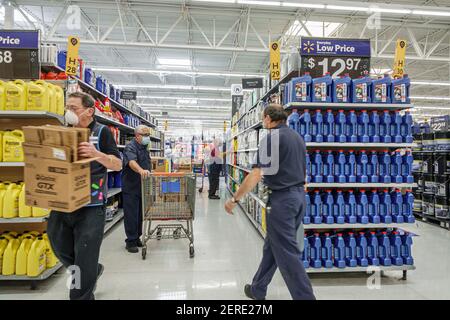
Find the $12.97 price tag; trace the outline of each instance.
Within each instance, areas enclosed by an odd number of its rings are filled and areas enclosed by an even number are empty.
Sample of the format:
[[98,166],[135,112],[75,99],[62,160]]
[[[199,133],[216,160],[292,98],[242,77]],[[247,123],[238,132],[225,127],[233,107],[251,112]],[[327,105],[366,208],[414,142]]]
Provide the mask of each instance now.
[[348,73],[351,78],[357,78],[364,75],[367,71],[367,75],[370,71],[370,58],[364,57],[351,57],[335,56],[331,57],[315,56],[302,56],[301,63],[301,73],[308,72],[314,78],[320,77],[329,72],[333,78],[342,76]]

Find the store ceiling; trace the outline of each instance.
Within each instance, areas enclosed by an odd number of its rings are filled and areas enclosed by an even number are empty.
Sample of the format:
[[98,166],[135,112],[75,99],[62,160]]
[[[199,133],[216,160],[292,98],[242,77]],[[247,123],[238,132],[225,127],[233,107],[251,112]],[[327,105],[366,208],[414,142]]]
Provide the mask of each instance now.
[[[268,62],[267,44],[270,39],[281,39],[285,50],[299,43],[298,35],[365,38],[372,39],[372,65],[377,72],[389,70],[392,66],[396,38],[402,38],[408,40],[406,71],[414,81],[425,81],[422,85],[414,84],[411,95],[422,98],[413,100],[416,106],[426,108],[416,110],[423,115],[449,113],[450,101],[450,2],[446,0],[398,0],[381,2],[369,1],[326,1],[329,6],[336,6],[328,9],[323,1],[299,1],[291,0],[285,5],[302,3],[303,7],[285,6],[283,2],[265,1],[271,5],[261,5],[262,1],[257,2],[237,0],[227,4],[225,0],[211,1],[188,0],[139,1],[85,0],[66,1],[42,0],[16,0],[11,2],[16,8],[16,27],[25,28],[37,27],[43,29],[42,40],[57,43],[63,48],[68,35],[78,35],[82,38],[81,54],[87,65],[109,70],[100,72],[116,84],[140,84],[139,95],[159,97],[139,99],[141,103],[150,104],[151,111],[155,111],[155,105],[166,106],[171,119],[177,119],[177,98],[199,98],[192,116],[200,113],[209,114],[208,107],[215,106],[230,107],[230,94],[226,89],[233,83],[239,83],[243,74],[256,75],[266,74]],[[368,7],[376,7],[381,22],[379,29],[367,27],[367,18],[373,14],[361,10]],[[77,25],[66,11],[78,5],[81,10],[81,25]],[[229,120],[231,110],[223,108],[219,111],[214,110],[214,116]],[[205,122],[205,126],[221,128],[223,124]],[[188,111],[195,107],[182,105],[180,109]],[[442,97],[442,100],[427,100],[426,97]],[[440,81],[440,85],[429,84],[430,81]],[[0,10],[0,27],[4,24]],[[208,98],[226,101],[207,101]],[[190,89],[178,89],[180,85]],[[147,84],[150,88],[140,88]],[[429,106],[443,107],[438,109]]]

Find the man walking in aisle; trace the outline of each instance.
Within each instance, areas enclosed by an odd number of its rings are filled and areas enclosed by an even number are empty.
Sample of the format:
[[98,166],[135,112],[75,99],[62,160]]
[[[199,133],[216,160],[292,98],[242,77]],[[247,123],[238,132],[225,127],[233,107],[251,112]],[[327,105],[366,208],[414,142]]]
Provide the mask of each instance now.
[[214,141],[211,145],[209,165],[208,167],[209,189],[209,194],[208,198],[217,200],[221,198],[215,194],[219,189],[220,178],[220,174],[222,170],[222,164],[223,162],[221,156],[220,158],[221,153],[219,149],[220,143],[218,139],[214,139]]
[[264,184],[269,188],[269,199],[267,204],[266,217],[267,231],[264,244],[262,260],[251,284],[245,285],[244,292],[248,298],[260,300],[265,299],[267,292],[267,288],[278,266],[293,299],[298,300],[315,300],[315,298],[310,281],[302,263],[300,247],[297,238],[303,239],[303,237],[297,237],[297,232],[302,223],[305,210],[305,192],[304,188],[306,171],[306,147],[304,141],[300,135],[286,125],[287,115],[282,106],[278,105],[270,105],[263,111],[263,125],[265,129],[269,129],[267,136],[260,141],[257,161],[252,170],[232,198],[226,202],[225,207],[226,211],[231,214],[233,209],[239,201],[259,183],[264,175]]
[[[73,271],[75,279],[79,279],[70,290],[70,300],[93,300],[96,283],[103,271],[103,265],[98,263],[101,244],[104,236],[105,218],[105,203],[107,191],[107,170],[120,171],[122,166],[119,152],[112,134],[107,127],[96,122],[94,118],[95,111],[94,100],[89,94],[80,92],[70,93],[67,102],[65,118],[67,124],[81,128],[89,128],[91,132],[90,143],[84,142],[79,145],[78,152],[79,156],[98,159],[91,163],[91,183],[92,187],[91,194],[91,203],[87,206],[70,213],[52,211],[49,218],[47,230],[49,239],[54,252],[63,265]],[[99,185],[102,190],[97,191]]]
[[140,239],[142,232],[143,219],[142,212],[142,203],[141,178],[146,178],[150,176],[151,164],[150,156],[147,147],[150,142],[150,129],[143,124],[135,128],[135,137],[124,149],[122,181],[122,189],[124,216],[124,224],[126,236],[126,248],[128,252],[135,253],[139,252],[138,247],[142,247],[142,243]]

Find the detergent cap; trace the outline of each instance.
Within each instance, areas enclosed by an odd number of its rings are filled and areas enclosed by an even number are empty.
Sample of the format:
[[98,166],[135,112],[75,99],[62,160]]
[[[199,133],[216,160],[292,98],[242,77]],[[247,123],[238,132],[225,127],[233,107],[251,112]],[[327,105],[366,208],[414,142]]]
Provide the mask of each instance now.
[[340,237],[342,237],[344,235],[341,233],[336,234]]
[[316,109],[316,112],[321,112],[321,109]]
[[327,109],[327,112],[332,112],[332,109]]
[[361,193],[365,193],[367,191],[365,189],[361,189],[360,191]]
[[341,112],[345,112],[344,111],[343,109],[341,109],[337,111]]
[[388,189],[387,189],[382,190],[386,193],[387,191],[388,193]]
[[387,232],[385,231],[382,232],[383,235],[387,235]]
[[359,232],[360,235],[365,235],[365,233],[363,232]]
[[340,153],[343,153],[345,151],[343,150],[339,150]]
[[354,235],[354,233],[352,232],[348,232],[348,235]]
[[353,153],[355,151],[353,150],[349,150],[350,153]]
[[314,237],[315,235],[316,237],[320,235],[319,233],[314,233]]
[[331,150],[327,150],[328,153],[329,151],[329,153],[333,151]]
[[371,235],[375,235],[376,233],[373,231],[370,232]]
[[325,236],[329,236],[331,234],[329,233],[325,233]]
[[338,189],[337,192],[339,193],[343,191]]
[[303,74],[306,75],[310,75],[310,73],[311,72],[307,71]]
[[353,193],[355,191],[352,189],[350,189],[349,192]]

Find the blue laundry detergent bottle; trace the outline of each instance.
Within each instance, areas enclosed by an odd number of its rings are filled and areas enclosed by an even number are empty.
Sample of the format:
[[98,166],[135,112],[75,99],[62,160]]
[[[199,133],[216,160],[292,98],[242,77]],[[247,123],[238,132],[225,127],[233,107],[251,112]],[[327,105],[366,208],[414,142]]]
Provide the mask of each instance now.
[[335,169],[335,165],[333,152],[330,150],[328,150],[328,152],[326,162],[324,165],[324,178],[326,179],[327,183],[334,183]]
[[311,102],[311,89],[312,79],[309,72],[305,72],[304,76],[291,79],[291,86],[289,90],[290,96],[290,102]]
[[314,224],[321,224],[323,221],[323,204],[321,196],[319,190],[315,190],[314,195],[314,200],[312,206],[312,215],[314,219]]
[[351,87],[352,79],[350,78],[348,73],[344,74],[346,75],[340,77],[333,80],[333,97],[332,101],[336,103],[347,103],[351,102]]
[[392,207],[393,209],[393,221],[397,223],[404,223],[403,208],[403,196],[401,190],[397,189],[391,194]]
[[401,128],[403,121],[402,116],[401,116],[399,111],[398,110],[394,113],[393,117],[395,118],[393,120],[395,131],[391,133],[394,138],[395,143],[401,143],[403,142],[403,138],[401,134]]
[[335,134],[337,142],[343,143],[347,142],[346,133],[346,117],[344,111],[345,110],[339,110],[336,116],[335,127],[336,132]]
[[347,131],[346,129],[347,134],[346,134],[349,141],[350,142],[354,143],[358,142],[358,119],[355,110],[350,110],[347,121]]
[[94,85],[94,79],[95,75],[92,69],[90,68],[85,68],[84,73],[84,82],[92,86]]
[[364,76],[366,77],[361,77],[357,79],[353,79],[352,82],[352,97],[353,103],[371,103],[372,81],[372,79],[368,76]]
[[103,82],[104,84],[102,76],[96,76],[96,80],[95,87],[97,91],[102,92],[103,92]]
[[320,150],[316,150],[315,156],[314,157],[314,161],[312,164],[312,173],[313,181],[317,183],[322,183],[323,181],[323,163],[322,156],[320,152]]
[[303,136],[305,142],[311,142],[312,138],[311,134],[312,134],[311,116],[309,112],[309,109],[305,109],[301,117],[300,118],[300,131]]
[[346,238],[345,237],[346,257],[346,265],[349,267],[356,267],[358,263],[357,262],[357,244],[356,239],[353,232],[349,232]]
[[306,225],[311,223],[311,214],[312,216],[311,207],[311,203],[310,196],[308,192],[305,192],[305,204],[306,202],[305,214],[303,219],[303,223]]
[[327,224],[332,224],[335,222],[333,213],[334,207],[335,204],[333,195],[332,190],[327,190],[324,208],[324,212],[325,222]]
[[334,115],[331,109],[328,109],[326,114],[324,126],[324,140],[326,137],[326,141],[329,142],[335,142],[335,130]]
[[57,60],[57,64],[59,68],[64,70],[66,69],[67,51],[63,50],[59,51],[58,50]]
[[372,103],[391,103],[391,79],[389,75],[385,73],[384,77],[380,77],[372,82]]
[[413,190],[406,190],[406,192],[404,196],[403,205],[404,206],[403,213],[405,218],[405,222],[409,223],[413,223],[415,222],[415,218],[413,214],[414,200],[414,195],[412,191]]
[[412,250],[411,250],[413,242],[411,234],[407,233],[401,236],[402,240],[402,255],[404,262],[404,264],[409,265],[414,265],[414,260],[412,256]]
[[370,142],[369,135],[369,120],[370,122],[369,116],[367,112],[367,110],[362,110],[360,116],[359,114],[358,123],[358,134],[359,142],[365,143],[369,143]]
[[393,265],[400,266],[404,264],[401,247],[402,247],[402,240],[398,232],[397,231],[393,231],[390,236],[391,249],[392,263]]
[[310,267],[311,252],[311,248],[308,237],[307,237],[305,233],[304,240],[304,249],[302,253],[302,257],[303,265],[305,269]]
[[357,178],[358,182],[363,183],[368,183],[369,180],[368,177],[367,171],[368,157],[365,150],[361,150],[357,160],[357,168],[356,173],[357,171]]
[[313,79],[312,84],[314,92],[313,93],[312,102],[316,102],[331,103],[332,101],[332,83],[333,81],[331,76],[330,73],[326,73],[323,77]]
[[389,154],[388,150],[384,150],[383,154],[380,155],[379,163],[381,164],[379,166],[380,170],[380,178],[382,183],[391,183],[391,157]]
[[346,182],[345,169],[346,161],[346,157],[343,150],[339,150],[339,152],[337,156],[338,158],[336,162],[336,176],[339,183],[344,183]]
[[369,239],[368,250],[368,258],[369,264],[374,266],[378,266],[380,265],[379,252],[379,244],[378,239],[375,232],[371,231],[368,235]]
[[311,182],[311,178],[312,166],[309,153],[307,153],[305,157],[306,159],[306,183],[310,183]]
[[410,92],[410,79],[407,74],[404,74],[402,78],[392,80],[392,103],[407,104],[411,103],[410,102],[409,94]]
[[402,134],[401,134],[404,138],[404,142],[407,143],[413,143],[412,129],[413,123],[413,119],[411,113],[408,111],[406,111],[405,114],[402,119],[403,121],[402,127],[403,126]]
[[315,233],[313,237],[310,239],[311,249],[310,247],[311,257],[311,266],[315,268],[320,268],[322,267],[321,256],[321,241],[319,233]]
[[369,126],[369,137],[371,142],[375,143],[379,143],[380,141],[380,118],[378,112],[379,111],[373,110],[370,115]]
[[346,210],[346,219],[347,223],[352,224],[358,223],[357,222],[357,207],[356,198],[353,190],[349,190],[347,195],[346,208],[349,208],[347,209]]
[[377,190],[372,190],[372,192],[370,196],[369,209],[369,221],[372,223],[377,224],[381,223],[380,210],[380,199]]
[[390,240],[388,236],[386,231],[383,231],[379,237],[379,252],[380,264],[384,266],[391,266],[392,264],[391,255],[390,244]]
[[312,135],[315,142],[323,142],[324,138],[323,133],[323,117],[320,109],[318,109],[313,117],[312,121],[313,127],[313,131]]
[[349,150],[348,161],[347,161],[345,174],[349,183],[356,183],[357,181],[357,164],[356,157],[354,153],[354,150]]
[[335,239],[334,248],[334,265],[339,268],[345,268],[346,264],[345,259],[345,242],[342,233],[338,233]]
[[380,125],[380,134],[381,142],[388,143],[392,143],[391,130],[391,117],[388,110],[384,110],[384,111],[381,118]]
[[395,181],[395,183],[401,183],[403,182],[402,169],[403,162],[403,158],[400,152],[401,151],[395,151],[394,155],[391,158],[391,169],[392,181]]
[[371,153],[370,160],[367,166],[367,173],[369,177],[369,181],[372,183],[378,183],[379,181],[379,166],[378,155],[376,151],[372,150]]
[[380,211],[381,221],[384,223],[388,224],[392,223],[392,203],[391,196],[388,190],[384,189],[382,195],[381,193]]
[[368,246],[366,237],[364,232],[359,232],[359,234],[357,238],[357,243],[356,254],[358,265],[362,267],[367,267],[369,263],[368,262]]
[[289,127],[300,134],[300,130],[299,126],[300,116],[298,113],[297,109],[293,109],[291,114],[289,115],[288,120]]
[[325,233],[323,237],[322,238],[322,251],[321,255],[322,261],[322,265],[326,268],[332,268],[333,266],[333,247],[331,238],[329,233]]
[[368,224],[369,222],[368,209],[368,199],[365,190],[361,189],[358,197],[357,206],[357,210],[358,222],[362,224]]
[[344,224],[345,222],[345,201],[342,190],[337,190],[336,197],[335,206],[334,204],[335,211],[334,209],[335,220],[337,224]]

